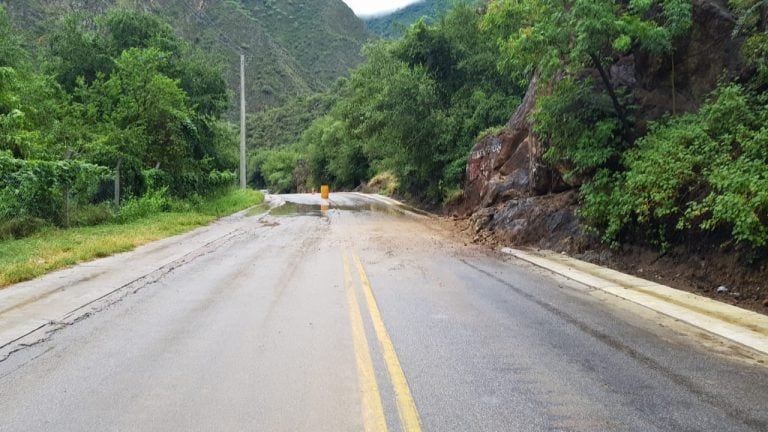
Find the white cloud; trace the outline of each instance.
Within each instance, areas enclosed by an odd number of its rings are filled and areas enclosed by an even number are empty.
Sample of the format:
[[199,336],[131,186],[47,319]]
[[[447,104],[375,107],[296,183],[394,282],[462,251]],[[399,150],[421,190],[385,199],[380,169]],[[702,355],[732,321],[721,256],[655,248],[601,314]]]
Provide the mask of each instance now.
[[343,0],[355,13],[358,16],[363,17],[379,15],[394,11],[415,3],[422,1],[423,0]]

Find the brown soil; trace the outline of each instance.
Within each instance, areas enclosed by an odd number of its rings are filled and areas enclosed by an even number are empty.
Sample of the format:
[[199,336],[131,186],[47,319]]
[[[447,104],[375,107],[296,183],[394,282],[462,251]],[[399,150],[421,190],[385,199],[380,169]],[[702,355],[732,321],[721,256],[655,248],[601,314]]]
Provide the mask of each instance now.
[[[629,246],[615,251],[583,233],[574,233],[570,225],[546,232],[536,223],[523,230],[507,230],[498,226],[478,229],[477,218],[454,216],[443,218],[443,222],[466,241],[496,249],[501,247],[538,248],[564,252],[575,258],[590,262],[730,304],[768,315],[768,273],[766,259],[757,264],[748,262],[743,253],[736,251],[724,251],[709,247],[700,247],[693,249],[689,247],[680,247],[664,254],[649,247]],[[562,208],[562,198],[544,201],[542,207]],[[720,286],[727,287],[727,293],[716,293]],[[533,219],[541,218],[541,208]]]

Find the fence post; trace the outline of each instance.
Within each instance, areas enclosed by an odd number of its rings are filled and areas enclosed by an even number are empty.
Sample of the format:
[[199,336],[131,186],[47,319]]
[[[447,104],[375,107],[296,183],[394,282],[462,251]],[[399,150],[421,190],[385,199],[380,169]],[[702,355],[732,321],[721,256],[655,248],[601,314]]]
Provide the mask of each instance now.
[[[66,177],[64,183],[63,191],[64,205],[64,226],[68,229],[70,225],[69,204],[69,192],[70,188],[69,181],[69,177]],[[65,155],[65,160],[70,160],[72,155],[72,151],[68,149]],[[70,165],[69,169],[73,168]]]
[[68,229],[70,225],[69,216],[69,185],[65,184],[63,188],[64,200],[64,226]]
[[120,159],[117,164],[115,172],[114,193],[114,199],[115,207],[119,208],[120,204],[120,170],[122,159]]

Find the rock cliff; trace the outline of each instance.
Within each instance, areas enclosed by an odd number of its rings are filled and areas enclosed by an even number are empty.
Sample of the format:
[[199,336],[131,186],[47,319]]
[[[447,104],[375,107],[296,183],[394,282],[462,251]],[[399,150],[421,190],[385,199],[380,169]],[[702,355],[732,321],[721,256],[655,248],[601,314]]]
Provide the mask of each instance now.
[[[464,213],[470,216],[472,228],[482,237],[491,236],[505,244],[538,246],[575,252],[583,249],[593,241],[582,232],[576,211],[578,207],[578,194],[574,186],[567,184],[558,170],[551,167],[542,160],[547,145],[533,134],[530,114],[535,110],[537,95],[543,87],[537,79],[533,79],[521,104],[502,130],[477,142],[469,155],[466,174]],[[615,87],[627,89],[636,107],[636,135],[641,135],[649,122],[668,113],[678,113],[696,109],[723,76],[737,77],[744,71],[739,52],[743,40],[732,36],[736,21],[725,4],[716,0],[694,0],[692,25],[689,35],[675,42],[674,55],[656,56],[638,52],[618,59],[609,69]]]

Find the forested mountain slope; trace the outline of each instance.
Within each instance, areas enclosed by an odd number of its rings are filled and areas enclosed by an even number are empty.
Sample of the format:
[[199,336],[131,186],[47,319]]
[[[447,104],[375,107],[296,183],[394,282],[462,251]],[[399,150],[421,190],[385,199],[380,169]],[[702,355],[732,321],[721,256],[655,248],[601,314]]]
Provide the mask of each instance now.
[[157,1],[152,0],[1,0],[0,4],[5,5],[13,22],[20,28],[28,29],[28,40],[37,42],[64,12],[82,12],[89,15],[117,7],[149,12],[167,19],[179,34],[200,48],[224,58],[229,66],[225,72],[232,89],[236,88],[238,80],[238,52],[241,48],[247,56],[247,93],[250,111],[259,111],[272,106],[277,106],[295,97],[324,89],[338,77],[343,75],[361,61],[360,50],[362,44],[368,37],[363,24],[341,0],[322,0],[278,2],[267,0],[197,0],[193,2],[182,0]]
[[408,27],[424,16],[430,23],[447,12],[457,0],[426,0],[414,4],[387,15],[373,17],[365,19],[366,26],[370,32],[382,37],[389,38],[397,37],[401,36]]

